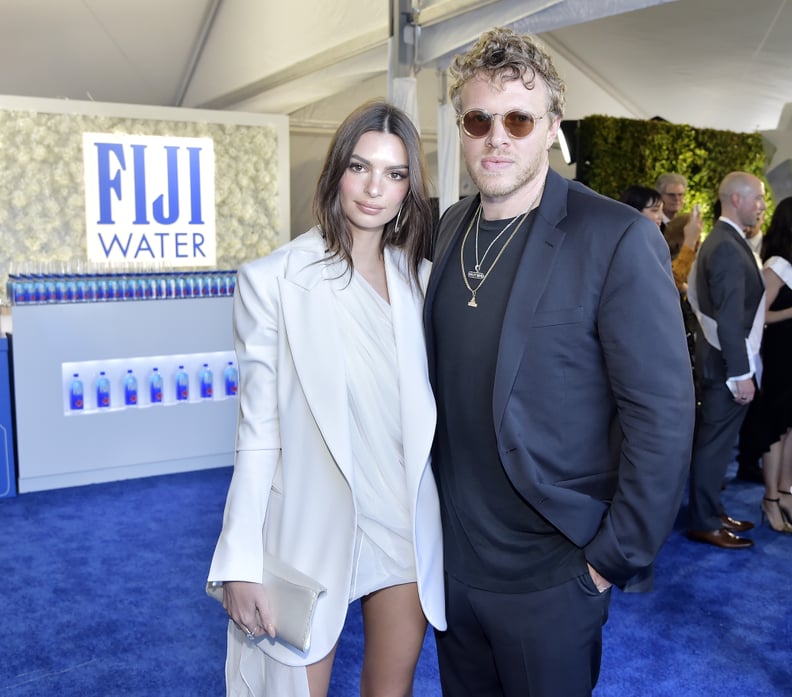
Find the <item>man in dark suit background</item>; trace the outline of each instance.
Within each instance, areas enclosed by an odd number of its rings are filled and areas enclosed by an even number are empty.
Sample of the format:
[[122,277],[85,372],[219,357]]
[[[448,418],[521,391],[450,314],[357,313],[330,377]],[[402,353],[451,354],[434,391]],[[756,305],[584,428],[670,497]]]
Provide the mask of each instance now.
[[464,161],[480,193],[453,205],[441,219],[425,306],[429,369],[439,408],[433,463],[440,493],[444,537],[448,631],[436,634],[442,686],[445,697],[488,696],[576,697],[590,695],[599,673],[603,624],[607,618],[611,584],[621,585],[651,563],[673,525],[687,474],[694,419],[693,386],[677,292],[671,274],[668,249],[656,225],[633,210],[550,171],[548,155],[563,116],[564,86],[547,54],[530,37],[495,28],[452,63],[450,97],[457,110]]
[[755,176],[744,172],[732,172],[724,178],[719,188],[721,215],[701,246],[689,278],[688,297],[699,321],[699,330],[696,335],[696,365],[701,387],[701,409],[691,464],[689,539],[728,549],[752,547],[753,541],[735,534],[751,529],[754,523],[732,519],[723,509],[720,493],[727,467],[732,462],[739,432],[748,407],[754,396],[756,371],[760,364],[758,355],[764,321],[764,284],[757,260],[746,239],[745,229],[757,225],[766,208],[764,183]]

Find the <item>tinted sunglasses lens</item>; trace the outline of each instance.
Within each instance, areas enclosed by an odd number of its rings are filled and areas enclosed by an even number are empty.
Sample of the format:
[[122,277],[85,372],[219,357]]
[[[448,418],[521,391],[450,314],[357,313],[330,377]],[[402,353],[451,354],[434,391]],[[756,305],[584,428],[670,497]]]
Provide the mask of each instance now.
[[[472,110],[465,113],[462,118],[462,125],[465,132],[471,137],[480,138],[488,135],[492,127],[494,116],[483,110]],[[503,115],[504,127],[512,137],[521,138],[528,136],[533,130],[535,123],[535,119],[531,113],[516,110],[512,110]]]
[[515,110],[509,112],[504,115],[504,126],[511,136],[518,138],[522,138],[527,136],[533,131],[535,123],[535,118],[531,113]]
[[479,110],[472,110],[467,112],[463,115],[462,122],[463,128],[468,135],[475,138],[480,138],[486,136],[490,131],[492,126],[493,116],[487,112]]

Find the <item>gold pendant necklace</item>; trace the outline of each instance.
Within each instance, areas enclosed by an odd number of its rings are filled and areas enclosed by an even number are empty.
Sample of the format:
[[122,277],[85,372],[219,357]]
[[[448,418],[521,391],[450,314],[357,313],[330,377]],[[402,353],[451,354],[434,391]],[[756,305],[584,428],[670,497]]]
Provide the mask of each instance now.
[[483,256],[479,260],[479,229],[481,217],[480,212],[482,208],[479,207],[476,218],[476,223],[475,242],[474,246],[475,252],[475,264],[473,270],[466,271],[468,278],[475,280],[483,280],[485,276],[481,271],[481,267],[489,252],[494,245],[517,219],[520,214],[514,216],[511,220],[491,241],[484,252]]
[[[479,262],[478,255],[478,237],[479,223],[482,207],[480,203],[465,233],[460,246],[460,265],[464,284],[471,294],[471,298],[467,303],[467,307],[478,308],[476,296],[491,272],[539,199],[543,191],[543,185],[536,197],[520,218],[519,222],[509,236],[493,260],[486,272],[480,272],[480,266],[493,244],[514,222],[520,215],[514,217],[492,241]],[[477,263],[472,271],[466,273],[464,261],[464,251],[466,242],[475,222],[476,226],[476,247],[475,254]],[[468,278],[479,281],[478,285],[474,288],[470,285]]]

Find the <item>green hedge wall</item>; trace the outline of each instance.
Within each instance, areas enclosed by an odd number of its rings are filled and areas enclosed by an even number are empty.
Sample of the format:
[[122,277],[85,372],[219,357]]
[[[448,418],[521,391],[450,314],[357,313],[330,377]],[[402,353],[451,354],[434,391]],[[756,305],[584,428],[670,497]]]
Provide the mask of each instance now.
[[762,136],[757,133],[749,134],[711,129],[703,129],[660,121],[617,118],[596,115],[584,118],[579,122],[577,134],[577,178],[598,192],[615,199],[630,185],[639,184],[653,187],[658,176],[665,172],[677,172],[687,177],[688,183],[685,210],[690,210],[696,202],[701,205],[706,229],[711,221],[712,209],[720,182],[727,173],[737,170],[753,173],[766,182],[768,209],[765,221],[769,222],[772,211],[771,191],[764,174],[769,159],[765,151]]

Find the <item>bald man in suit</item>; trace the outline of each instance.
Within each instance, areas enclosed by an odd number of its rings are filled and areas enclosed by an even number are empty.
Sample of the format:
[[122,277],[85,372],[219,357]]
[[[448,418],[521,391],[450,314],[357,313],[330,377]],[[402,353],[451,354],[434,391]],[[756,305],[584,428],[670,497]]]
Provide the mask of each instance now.
[[756,372],[760,364],[758,354],[764,317],[764,283],[756,258],[746,239],[745,229],[757,224],[766,209],[764,183],[754,175],[744,172],[732,172],[724,178],[719,188],[721,215],[702,245],[689,278],[688,295],[700,325],[696,338],[696,364],[701,386],[701,410],[694,446],[691,466],[689,539],[727,549],[743,549],[753,546],[753,540],[736,534],[753,528],[753,522],[735,520],[726,513],[721,502],[720,492],[727,467],[732,461],[741,425],[755,393]]

